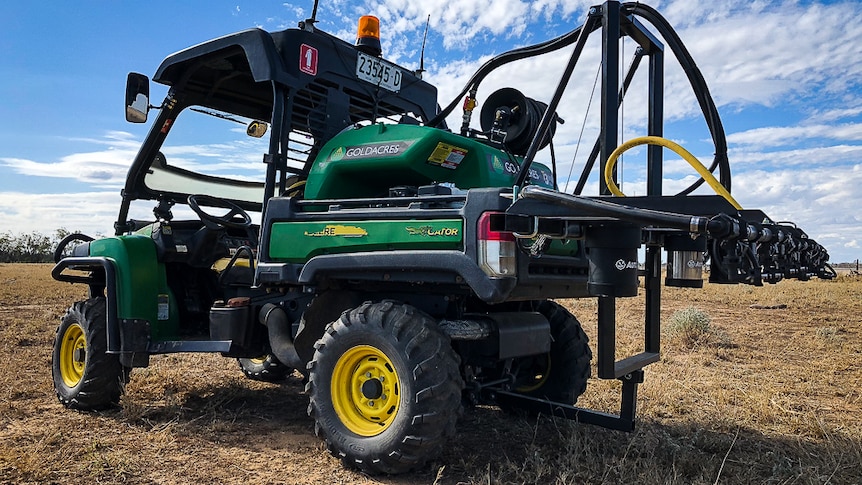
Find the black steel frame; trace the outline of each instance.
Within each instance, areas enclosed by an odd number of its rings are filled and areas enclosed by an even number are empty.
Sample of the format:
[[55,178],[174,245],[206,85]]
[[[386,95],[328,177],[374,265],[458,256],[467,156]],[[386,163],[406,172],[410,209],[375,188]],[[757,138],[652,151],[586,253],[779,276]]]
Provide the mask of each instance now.
[[[606,1],[601,8],[602,34],[602,86],[601,99],[600,174],[604,174],[609,155],[617,148],[619,111],[624,91],[620,91],[620,44],[622,36],[627,36],[637,42],[642,54],[649,58],[648,93],[648,136],[663,136],[663,103],[664,45],[633,16],[622,16],[619,1]],[[643,273],[645,289],[644,349],[642,353],[616,361],[616,312],[615,297],[598,297],[598,332],[597,353],[598,377],[605,379],[622,379],[647,365],[658,361],[660,350],[661,246],[651,241],[647,241],[646,256]],[[662,196],[662,147],[649,145],[647,155],[647,196]],[[600,176],[600,195],[611,195],[604,178]],[[617,180],[615,172],[612,177]]]
[[[591,170],[595,157],[600,156],[600,174],[604,173],[609,156],[617,148],[619,112],[623,97],[643,56],[648,56],[648,135],[663,136],[664,45],[632,15],[624,15],[619,1],[609,0],[600,6],[592,7],[555,93],[549,104],[526,156],[516,184],[522,186],[531,163],[548,128],[589,34],[600,28],[602,37],[601,133],[584,171],[585,175]],[[643,367],[660,359],[661,241],[647,236],[645,265],[640,274],[644,279],[645,291],[644,330],[644,351],[617,361],[616,356],[616,296],[599,296],[597,322],[597,361],[598,377],[604,379],[619,379],[622,383],[620,413],[616,415],[528,397],[505,390],[493,390],[498,401],[516,400],[523,407],[613,429],[632,430],[635,424],[637,385],[643,382]],[[649,145],[647,155],[647,196],[661,196],[662,162],[661,147]],[[620,87],[620,46],[624,35],[639,44],[630,70]],[[604,178],[600,177],[600,195],[611,195]],[[576,192],[583,187],[584,175]],[[618,180],[615,170],[612,179]]]

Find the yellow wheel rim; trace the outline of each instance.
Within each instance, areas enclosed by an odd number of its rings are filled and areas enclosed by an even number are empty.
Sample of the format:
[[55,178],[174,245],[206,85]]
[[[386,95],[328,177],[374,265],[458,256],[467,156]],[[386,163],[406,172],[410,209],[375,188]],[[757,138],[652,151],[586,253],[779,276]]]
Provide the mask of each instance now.
[[269,355],[264,355],[256,358],[252,358],[248,359],[251,363],[258,365],[263,365],[269,357]]
[[72,388],[78,385],[83,377],[85,366],[87,344],[85,334],[83,329],[79,324],[75,323],[69,326],[64,333],[60,347],[59,358],[59,367],[61,376],[65,385]]
[[380,434],[390,426],[398,412],[400,400],[400,384],[397,373],[389,358],[377,348],[365,344],[351,348],[341,355],[334,367],[331,385],[331,398],[335,412],[347,429],[358,435],[368,437]]
[[550,354],[545,354],[545,365],[540,369],[531,369],[530,382],[516,388],[516,392],[526,393],[535,391],[542,387],[549,377],[551,370],[551,361]]

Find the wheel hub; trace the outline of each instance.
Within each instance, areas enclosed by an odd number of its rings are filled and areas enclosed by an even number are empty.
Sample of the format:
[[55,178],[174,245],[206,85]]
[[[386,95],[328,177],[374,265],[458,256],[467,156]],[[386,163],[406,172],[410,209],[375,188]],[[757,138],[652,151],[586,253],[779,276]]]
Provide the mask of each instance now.
[[383,386],[379,380],[375,379],[368,379],[362,384],[361,389],[362,395],[367,399],[376,399],[381,397],[383,393]]

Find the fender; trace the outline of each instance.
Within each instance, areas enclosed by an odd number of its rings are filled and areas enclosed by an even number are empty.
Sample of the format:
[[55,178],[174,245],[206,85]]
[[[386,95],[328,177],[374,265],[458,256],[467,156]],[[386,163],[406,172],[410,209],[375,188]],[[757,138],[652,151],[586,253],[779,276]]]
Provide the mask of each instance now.
[[[164,265],[157,261],[154,244],[150,237],[140,235],[128,235],[101,239],[88,243],[88,256],[64,258],[55,267],[51,273],[55,280],[73,283],[84,283],[90,285],[90,297],[100,296],[106,290],[108,317],[108,351],[112,353],[145,352],[151,341],[169,340],[177,334],[179,323],[177,306],[168,286]],[[89,275],[65,274],[66,269],[90,271]]]
[[[116,306],[117,300],[116,293],[116,271],[112,261],[104,257],[67,257],[59,261],[52,270],[52,276],[55,280],[70,283],[84,283],[90,287],[90,297],[100,296],[103,288],[107,289],[106,302],[107,325],[106,329],[107,339],[107,353],[116,353],[120,351],[119,327]],[[91,272],[88,276],[69,274],[64,274],[65,269],[70,269],[78,271],[82,270]],[[103,271],[104,281],[96,276],[99,270]]]

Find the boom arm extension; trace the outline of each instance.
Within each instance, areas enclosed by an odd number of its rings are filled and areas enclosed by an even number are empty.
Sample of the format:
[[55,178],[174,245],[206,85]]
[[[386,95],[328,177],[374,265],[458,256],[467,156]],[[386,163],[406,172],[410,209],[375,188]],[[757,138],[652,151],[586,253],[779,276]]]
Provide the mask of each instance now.
[[[814,276],[825,279],[832,279],[836,274],[828,264],[828,254],[825,248],[791,223],[780,224],[772,221],[760,211],[740,211],[732,215],[722,212],[726,207],[716,205],[716,212],[706,215],[690,215],[622,204],[603,198],[592,198],[565,194],[536,186],[527,186],[520,191],[518,199],[507,212],[511,215],[517,214],[539,222],[534,208],[524,211],[518,201],[531,200],[544,202],[564,209],[548,215],[569,219],[603,218],[633,223],[643,227],[645,231],[673,230],[688,233],[693,237],[703,235],[707,237],[709,255],[712,261],[711,282],[724,283],[746,283],[760,286],[764,282],[775,283],[784,278],[808,279]],[[534,228],[517,231],[523,233],[535,233]],[[628,203],[637,198],[626,198]]]

